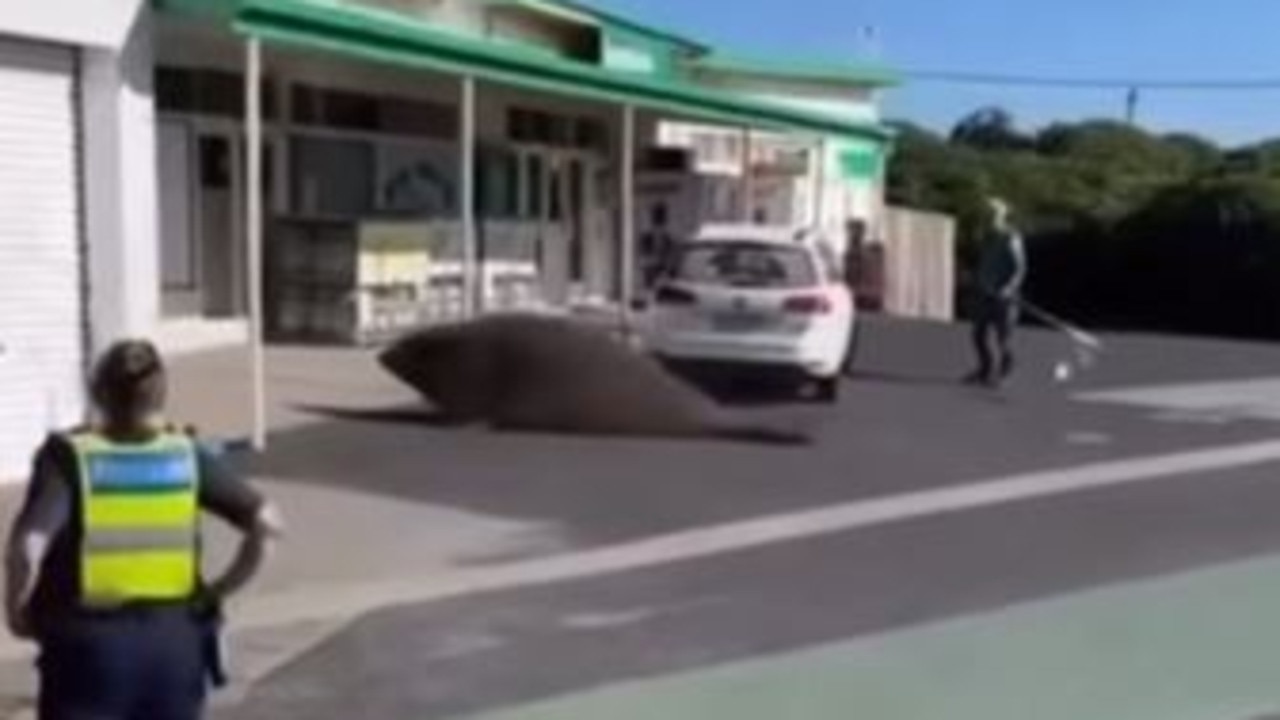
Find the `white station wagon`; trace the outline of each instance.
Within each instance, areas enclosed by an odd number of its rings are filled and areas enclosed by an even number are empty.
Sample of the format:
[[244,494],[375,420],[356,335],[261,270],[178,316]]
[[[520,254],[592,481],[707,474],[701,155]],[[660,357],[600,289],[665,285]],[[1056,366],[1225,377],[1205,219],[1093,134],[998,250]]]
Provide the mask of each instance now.
[[820,399],[833,402],[838,396],[841,373],[855,333],[855,303],[831,248],[810,230],[749,225],[708,226],[680,246],[654,293],[647,340],[652,351],[672,364],[712,364],[765,372],[785,371],[816,390]]

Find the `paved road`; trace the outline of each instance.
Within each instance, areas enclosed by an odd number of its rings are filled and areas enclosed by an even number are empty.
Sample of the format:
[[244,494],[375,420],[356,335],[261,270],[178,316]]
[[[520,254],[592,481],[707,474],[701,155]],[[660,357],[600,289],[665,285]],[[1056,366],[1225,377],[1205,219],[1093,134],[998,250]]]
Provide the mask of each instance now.
[[[1147,338],[1114,339],[1105,362],[1075,385],[1057,386],[1047,380],[1062,341],[1046,334],[1029,337],[1023,377],[1003,394],[959,388],[951,380],[963,373],[963,331],[939,326],[887,324],[868,332],[860,378],[835,410],[785,406],[752,410],[821,420],[818,446],[796,451],[706,443],[608,442],[426,428],[417,423],[337,419],[283,436],[262,469],[275,477],[343,486],[555,527],[564,542],[529,552],[564,557],[710,527],[738,528],[758,518],[794,519],[801,531],[775,543],[747,544],[653,565],[604,567],[563,580],[371,613],[266,679],[226,718],[626,718],[846,718],[852,715],[888,718],[1082,718],[1242,720],[1280,707],[1280,625],[1266,621],[1280,594],[1279,452],[1269,442],[1277,428],[1265,391],[1280,368],[1280,350],[1264,346]],[[882,520],[802,532],[815,509],[848,507],[855,513],[876,499],[910,511]],[[993,496],[991,484],[1058,491]],[[315,468],[318,453],[330,469],[324,477],[302,477],[295,467]],[[478,567],[512,562],[504,558],[476,558]]]

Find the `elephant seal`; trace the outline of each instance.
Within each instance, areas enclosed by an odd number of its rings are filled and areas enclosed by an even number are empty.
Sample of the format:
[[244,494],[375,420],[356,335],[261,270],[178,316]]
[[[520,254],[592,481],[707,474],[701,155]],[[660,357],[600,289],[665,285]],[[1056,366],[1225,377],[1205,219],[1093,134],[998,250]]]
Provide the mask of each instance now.
[[611,436],[640,436],[674,438],[715,438],[767,444],[802,445],[811,441],[805,433],[750,421],[725,410],[691,386],[673,376],[655,359],[630,349],[602,331],[589,328],[571,320],[526,314],[502,314],[412,332],[379,354],[378,361],[391,374],[418,392],[450,418],[465,423],[484,423],[496,429]]

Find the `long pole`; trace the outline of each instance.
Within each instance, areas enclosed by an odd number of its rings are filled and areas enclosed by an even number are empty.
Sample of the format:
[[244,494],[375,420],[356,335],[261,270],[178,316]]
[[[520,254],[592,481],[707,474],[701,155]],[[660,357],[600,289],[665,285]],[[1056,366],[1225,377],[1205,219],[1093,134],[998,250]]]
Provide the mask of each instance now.
[[267,425],[265,359],[263,328],[263,159],[261,103],[261,41],[251,36],[246,42],[245,113],[247,169],[246,174],[246,228],[249,322],[249,339],[252,394],[252,447],[258,451],[265,450],[267,442]]
[[460,124],[461,135],[459,145],[461,174],[461,220],[463,251],[464,315],[469,319],[475,316],[479,309],[483,292],[483,275],[480,271],[477,242],[475,207],[476,155],[475,151],[476,141],[475,116],[476,88],[475,79],[471,76],[464,76],[461,81]]
[[635,107],[629,104],[623,107],[623,116],[620,161],[620,170],[621,180],[619,210],[620,214],[621,256],[620,271],[622,275],[620,286],[620,291],[624,326],[630,333],[632,305],[636,295],[635,282],[636,278],[635,265],[636,260],[635,235]]

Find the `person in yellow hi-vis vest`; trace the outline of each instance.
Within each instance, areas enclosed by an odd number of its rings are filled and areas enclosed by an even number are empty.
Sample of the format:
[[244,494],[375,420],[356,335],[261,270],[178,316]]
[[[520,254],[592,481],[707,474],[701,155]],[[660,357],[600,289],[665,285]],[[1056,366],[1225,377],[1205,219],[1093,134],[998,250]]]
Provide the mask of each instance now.
[[[98,362],[91,380],[91,394],[98,417],[92,425],[52,435],[35,456],[32,480],[8,538],[6,562],[6,616],[11,633],[38,644],[40,720],[194,720],[202,715],[209,684],[220,684],[221,666],[216,648],[221,601],[244,587],[259,570],[271,542],[283,530],[276,510],[255,490],[233,474],[189,433],[175,429],[162,420],[167,381],[160,353],[146,341],[125,341],[112,346]],[[204,509],[242,532],[240,549],[224,573],[208,582],[201,573],[200,514]]]

